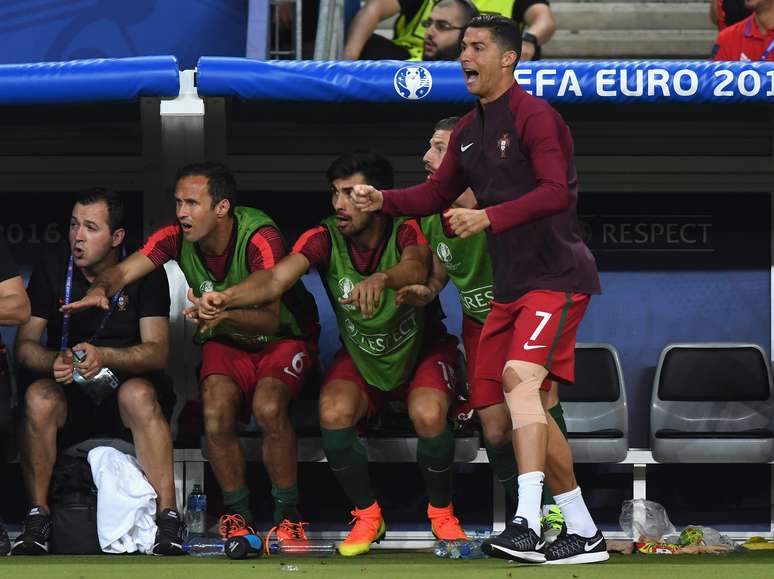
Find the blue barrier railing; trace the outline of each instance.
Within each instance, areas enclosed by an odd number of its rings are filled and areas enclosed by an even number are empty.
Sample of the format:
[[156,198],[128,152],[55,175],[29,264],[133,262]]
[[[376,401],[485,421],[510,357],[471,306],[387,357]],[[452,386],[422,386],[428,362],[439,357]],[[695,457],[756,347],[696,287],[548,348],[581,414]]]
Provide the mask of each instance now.
[[[284,100],[334,102],[360,101],[377,103],[422,102],[436,103],[473,102],[473,98],[466,90],[460,66],[457,62],[426,62],[380,61],[375,62],[261,61],[228,57],[201,57],[197,67],[197,88],[200,96],[233,97],[250,100]],[[516,77],[521,86],[536,96],[558,103],[664,103],[668,102],[705,103],[774,102],[774,63],[687,61],[541,61],[520,64],[516,70]]]
[[136,100],[140,96],[175,97],[179,94],[179,68],[174,55],[115,59],[98,59],[11,65],[0,65],[0,105],[15,105]]

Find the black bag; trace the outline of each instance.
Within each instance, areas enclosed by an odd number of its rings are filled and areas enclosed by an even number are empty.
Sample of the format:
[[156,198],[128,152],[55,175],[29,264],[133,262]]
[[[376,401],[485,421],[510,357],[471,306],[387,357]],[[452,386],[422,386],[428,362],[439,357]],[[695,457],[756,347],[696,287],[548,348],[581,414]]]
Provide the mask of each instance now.
[[90,466],[85,459],[63,456],[55,467],[51,484],[50,499],[52,523],[50,552],[58,554],[102,554],[97,534],[97,490],[92,477]]

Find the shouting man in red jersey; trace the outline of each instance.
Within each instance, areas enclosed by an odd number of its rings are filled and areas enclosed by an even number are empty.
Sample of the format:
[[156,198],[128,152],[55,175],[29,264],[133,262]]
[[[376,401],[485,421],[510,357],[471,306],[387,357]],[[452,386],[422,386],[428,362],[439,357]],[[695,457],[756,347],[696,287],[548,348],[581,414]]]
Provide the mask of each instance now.
[[[481,336],[476,365],[477,379],[502,383],[514,430],[513,440],[518,466],[518,507],[515,517],[502,534],[483,543],[484,550],[491,555],[531,563],[587,563],[607,560],[606,542],[588,512],[574,476],[570,448],[554,420],[541,403],[540,389],[546,378],[567,382],[574,381],[574,350],[577,329],[592,294],[601,292],[594,258],[580,238],[576,212],[577,182],[570,131],[560,115],[545,102],[530,96],[514,82],[514,72],[522,41],[517,23],[501,16],[485,15],[473,19],[464,31],[460,59],[468,90],[480,99],[475,108],[454,127],[445,157],[437,172],[422,184],[408,189],[380,191],[367,185],[354,187],[353,198],[360,209],[398,215],[429,215],[449,207],[468,186],[473,190],[479,208],[451,208],[445,213],[454,232],[464,239],[485,230],[493,268],[495,297]],[[554,491],[556,502],[565,516],[566,528],[548,548],[540,536],[540,505],[544,478]]]

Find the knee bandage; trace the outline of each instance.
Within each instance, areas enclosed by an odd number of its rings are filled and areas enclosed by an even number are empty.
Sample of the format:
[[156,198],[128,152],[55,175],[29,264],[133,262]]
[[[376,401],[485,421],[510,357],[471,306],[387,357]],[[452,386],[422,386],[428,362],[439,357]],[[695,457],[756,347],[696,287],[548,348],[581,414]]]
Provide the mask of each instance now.
[[545,377],[545,373],[533,371],[516,362],[509,361],[505,366],[504,375],[511,372],[515,375],[507,381],[518,383],[510,392],[505,392],[504,397],[510,413],[514,430],[533,424],[548,424],[540,395],[540,387]]

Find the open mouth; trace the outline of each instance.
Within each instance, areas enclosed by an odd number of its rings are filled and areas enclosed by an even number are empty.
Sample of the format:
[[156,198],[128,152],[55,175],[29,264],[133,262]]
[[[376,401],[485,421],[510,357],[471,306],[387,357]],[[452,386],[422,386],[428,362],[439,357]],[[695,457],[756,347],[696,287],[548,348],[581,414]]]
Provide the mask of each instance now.
[[463,68],[464,73],[466,82],[469,83],[475,82],[479,77],[479,72],[476,70],[468,68]]
[[84,249],[79,247],[75,247],[72,251],[74,259],[79,259],[83,257],[85,253]]
[[191,231],[192,229],[192,225],[187,223],[181,223],[181,227],[183,231],[187,233]]
[[341,228],[345,227],[351,222],[351,218],[347,216],[338,214],[336,216],[336,223],[339,228]]

